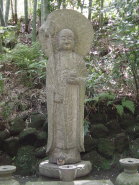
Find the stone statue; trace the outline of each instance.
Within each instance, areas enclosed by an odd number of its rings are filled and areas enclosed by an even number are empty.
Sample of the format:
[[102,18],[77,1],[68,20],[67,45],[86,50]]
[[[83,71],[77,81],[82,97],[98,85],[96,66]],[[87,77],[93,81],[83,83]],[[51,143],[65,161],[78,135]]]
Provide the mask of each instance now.
[[74,52],[75,39],[74,33],[69,29],[62,29],[57,35],[58,48],[58,52],[53,55],[55,56],[50,57],[48,61],[47,70],[47,79],[46,83],[47,87],[47,96],[48,118],[49,130],[48,137],[47,152],[49,152],[49,161],[52,163],[57,163],[58,160],[62,158],[64,160],[65,164],[76,163],[80,161],[80,152],[84,151],[83,134],[83,127],[84,105],[85,83],[86,72],[86,68],[82,56],[80,56]]
[[73,164],[77,163],[81,161],[80,152],[84,152],[84,135],[83,130],[84,107],[85,85],[85,81],[87,73],[85,63],[83,58],[89,50],[92,43],[93,33],[92,27],[90,23],[84,16],[77,12],[73,10],[68,10],[58,10],[51,13],[48,17],[46,22],[41,27],[39,35],[42,46],[46,55],[49,57],[47,67],[47,77],[46,81],[47,93],[48,124],[48,135],[47,152],[49,155],[49,163],[60,165],[67,164]]

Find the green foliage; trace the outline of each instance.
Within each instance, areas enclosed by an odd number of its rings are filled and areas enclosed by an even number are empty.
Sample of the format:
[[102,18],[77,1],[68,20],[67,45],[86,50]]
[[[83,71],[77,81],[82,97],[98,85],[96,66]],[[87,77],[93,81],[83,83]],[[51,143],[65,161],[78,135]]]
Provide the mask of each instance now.
[[124,112],[124,109],[122,105],[115,105],[117,112],[120,116],[122,116]]
[[1,111],[1,115],[5,121],[6,120],[8,119],[8,118],[11,114],[14,107],[14,104],[11,102],[2,102],[0,103]]
[[114,100],[116,96],[117,95],[112,94],[114,93],[105,92],[103,93],[101,93],[96,96],[92,98],[86,99],[85,101],[86,103],[89,102],[93,101],[97,103],[104,101]]
[[4,80],[2,74],[0,72],[0,93],[2,93],[4,89]]
[[124,98],[121,103],[122,104],[116,105],[115,105],[117,112],[121,117],[124,113],[124,108],[128,109],[128,110],[134,114],[135,110],[135,105],[133,101],[129,100],[127,100]]
[[11,52],[9,57],[12,61],[18,67],[18,71],[15,73],[20,75],[23,83],[28,86],[32,86],[34,85],[33,82],[37,83],[35,82],[37,81],[44,80],[46,75],[46,61],[47,61],[42,52],[40,49],[40,45],[37,43],[35,43],[31,46],[20,44],[18,44]]
[[135,105],[133,101],[127,100],[124,99],[122,102],[122,106],[126,108],[134,114],[135,110]]
[[84,134],[86,137],[87,133],[88,135],[89,129],[90,122],[86,120],[84,120]]
[[88,72],[89,70],[88,85],[88,91],[93,91],[93,94],[98,94],[99,92],[110,91],[125,95],[129,95],[130,94],[134,95],[139,96],[139,77],[138,73],[139,67],[139,54],[138,50],[139,46],[139,36],[138,32],[139,28],[138,23],[139,19],[138,8],[138,0],[130,1],[123,0],[123,1],[119,0],[115,1],[105,1],[103,9],[103,15],[104,17],[103,26],[100,30],[99,20],[100,6],[97,0],[93,1],[92,18],[95,31],[94,46],[91,52],[90,58],[87,62]]
[[3,45],[7,47],[13,49],[11,48],[15,48],[14,47],[17,42],[17,37],[16,32],[17,28],[14,26],[9,26],[7,27],[0,27],[0,32],[4,33],[2,35],[2,37]]

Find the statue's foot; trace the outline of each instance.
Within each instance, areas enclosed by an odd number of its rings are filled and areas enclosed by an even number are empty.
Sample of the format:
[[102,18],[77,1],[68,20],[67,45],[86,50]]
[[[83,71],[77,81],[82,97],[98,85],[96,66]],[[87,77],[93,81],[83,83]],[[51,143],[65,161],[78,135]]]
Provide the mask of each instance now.
[[77,163],[81,161],[80,152],[77,151],[77,149],[63,149],[55,148],[55,149],[51,154],[50,152],[49,158],[49,162],[52,163],[60,165],[68,164],[72,164]]

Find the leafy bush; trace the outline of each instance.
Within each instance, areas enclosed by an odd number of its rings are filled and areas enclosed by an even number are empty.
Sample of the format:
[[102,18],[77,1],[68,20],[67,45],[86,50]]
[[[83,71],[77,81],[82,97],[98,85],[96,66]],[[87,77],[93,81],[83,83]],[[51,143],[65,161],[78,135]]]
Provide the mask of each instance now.
[[35,43],[31,46],[21,44],[17,44],[17,46],[12,50],[10,54],[10,58],[14,64],[18,67],[18,71],[15,73],[20,75],[23,83],[24,83],[24,85],[30,86],[34,85],[33,82],[35,82],[36,84],[37,81],[44,80],[46,75],[46,64],[47,60],[44,56],[40,48],[40,45],[37,43]]
[[96,96],[92,98],[89,98],[85,100],[85,103],[91,105],[89,106],[93,106],[95,110],[99,109],[99,106],[103,107],[102,106],[103,103],[104,107],[112,106],[110,107],[115,109],[116,109],[118,115],[122,116],[124,114],[125,110],[126,109],[132,113],[134,114],[135,110],[135,103],[132,101],[125,98],[123,98],[119,101],[117,103],[117,98],[115,94],[114,93],[106,92],[105,93],[101,93]]

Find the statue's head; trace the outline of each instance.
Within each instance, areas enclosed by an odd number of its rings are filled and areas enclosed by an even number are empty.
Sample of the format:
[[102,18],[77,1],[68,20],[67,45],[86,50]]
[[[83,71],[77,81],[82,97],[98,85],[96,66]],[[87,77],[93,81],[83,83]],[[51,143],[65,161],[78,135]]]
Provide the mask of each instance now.
[[74,37],[74,33],[69,29],[62,29],[58,34],[58,44],[59,50],[63,50],[70,51],[74,50],[75,41]]

